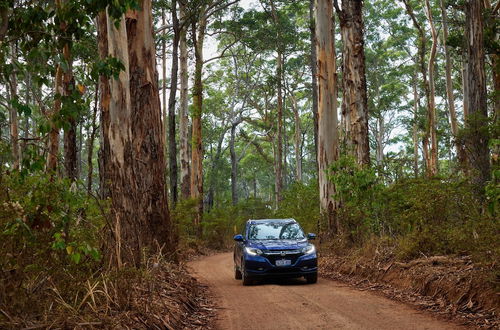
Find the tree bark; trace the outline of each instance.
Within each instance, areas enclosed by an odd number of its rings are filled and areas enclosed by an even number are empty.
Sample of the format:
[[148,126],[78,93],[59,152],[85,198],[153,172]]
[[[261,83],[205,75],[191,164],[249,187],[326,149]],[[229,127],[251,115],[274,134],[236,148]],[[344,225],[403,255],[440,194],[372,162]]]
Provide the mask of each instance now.
[[467,106],[469,111],[469,115],[466,121],[467,134],[466,141],[466,148],[471,169],[471,180],[478,188],[478,192],[482,192],[486,183],[490,178],[490,164],[488,143],[489,139],[486,123],[488,118],[487,109],[487,102],[485,68],[485,56],[483,30],[484,26],[483,19],[484,5],[483,1],[468,0],[465,5],[466,22],[465,31],[465,35],[468,64],[467,69],[467,87],[468,91],[467,100]]
[[[107,180],[110,176],[109,169],[111,154],[109,136],[110,117],[109,110],[111,97],[110,92],[109,78],[102,74],[99,78],[99,104],[100,136],[100,148],[98,154],[99,176],[99,194],[102,199],[105,199],[110,196],[109,182]],[[108,43],[107,20],[105,11],[103,11],[98,14],[97,20],[98,48],[100,60],[104,60],[108,55]]]
[[282,66],[283,56],[281,52],[282,51],[278,51],[277,62],[277,127],[277,145],[275,175],[275,183],[276,205],[278,206],[281,201],[282,197],[283,179],[283,107],[282,84]]
[[467,166],[466,163],[466,158],[465,151],[462,144],[458,138],[459,129],[454,97],[453,93],[452,72],[452,65],[450,56],[449,51],[449,47],[447,44],[448,34],[447,15],[444,0],[440,0],[440,4],[442,16],[443,40],[445,60],[446,86],[447,101],[450,117],[451,130],[453,135],[453,140],[455,147],[459,164],[463,171],[466,171]]
[[236,120],[231,124],[230,138],[229,149],[230,147],[231,170],[231,190],[232,204],[237,205],[239,200],[238,199],[237,183],[238,171],[238,160],[236,156],[235,148],[236,132],[237,127],[240,122]]
[[[402,0],[405,6],[406,10],[412,21],[414,26],[418,33],[418,57],[419,67],[422,77],[425,95],[426,97],[428,108],[429,110],[430,90],[429,82],[427,78],[427,72],[425,64],[426,48],[426,36],[425,32],[418,21],[408,0]],[[427,129],[422,139],[423,145],[423,153],[425,164],[426,172],[429,177],[431,174],[431,161],[428,148],[430,135],[429,129]]]
[[343,52],[342,73],[343,89],[342,112],[344,114],[346,139],[347,139],[348,152],[353,155],[359,165],[369,165],[370,161],[368,131],[368,107],[365,68],[364,39],[364,27],[362,11],[363,2],[358,0],[344,0],[342,3],[342,10],[338,9],[343,45]]
[[437,46],[437,33],[435,28],[430,5],[429,0],[425,0],[426,9],[426,13],[431,30],[432,42],[431,50],[428,62],[429,84],[428,113],[429,129],[428,127],[431,142],[430,157],[430,175],[435,177],[438,173],[438,147],[436,125],[435,89],[434,69]]
[[132,161],[134,173],[135,186],[134,225],[139,237],[140,247],[147,247],[151,252],[159,247],[163,247],[167,253],[175,250],[174,242],[173,227],[170,220],[166,187],[164,143],[162,131],[161,109],[156,65],[155,44],[153,36],[153,29],[151,0],[141,0],[140,5],[140,10],[128,12],[126,18],[130,80],[131,114],[132,124],[131,128],[133,155]]
[[382,115],[383,114],[380,114],[377,119],[377,136],[376,140],[377,144],[376,156],[377,164],[379,167],[383,167],[384,155],[384,144],[385,126],[384,119]]
[[63,71],[60,63],[56,68],[54,91],[55,91],[55,98],[52,112],[49,114],[50,130],[48,136],[48,148],[47,163],[46,168],[48,172],[52,172],[52,174],[55,174],[57,167],[59,148],[59,128],[56,123],[56,118],[60,112],[61,106],[61,97],[64,93],[63,82]]
[[[185,22],[180,32],[180,59],[180,96],[179,119],[180,160],[180,172],[181,196],[184,200],[190,197],[190,170],[189,147],[189,133],[188,102],[188,65],[187,32],[187,25]],[[181,3],[180,6],[180,13],[181,21],[187,20],[185,5]]]
[[309,17],[310,31],[311,51],[310,58],[311,72],[312,106],[312,110],[314,126],[313,133],[314,131],[314,146],[315,154],[314,161],[316,165],[316,169],[318,170],[317,156],[318,144],[318,102],[317,71],[316,63],[317,59],[316,52],[316,40],[315,25],[314,4],[315,0],[309,0]]
[[[9,107],[10,113],[10,135],[12,151],[13,165],[13,170],[20,170],[20,160],[21,158],[19,144],[19,126],[18,113],[16,107],[11,104]],[[10,100],[12,101],[18,98],[17,85],[17,73],[13,72],[9,78],[9,92]],[[11,50],[11,58],[13,62],[17,57],[17,45],[14,43]]]
[[290,96],[292,103],[292,108],[294,113],[295,127],[294,138],[295,158],[296,172],[295,177],[297,182],[302,182],[302,160],[301,145],[302,141],[301,140],[302,136],[301,123],[299,111],[296,97],[292,92]]
[[224,139],[226,134],[225,128],[224,130],[219,138],[217,143],[217,147],[215,156],[212,160],[210,171],[209,190],[207,196],[207,205],[208,211],[214,206],[215,188],[216,179],[217,172],[219,168],[220,159],[222,154],[222,147]]
[[419,145],[418,136],[419,129],[418,120],[418,114],[420,106],[420,101],[417,87],[418,81],[418,74],[419,73],[415,72],[413,80],[413,93],[414,97],[413,120],[413,131],[412,135],[413,143],[413,163],[414,175],[417,179],[419,175],[419,152],[418,143]]
[[197,229],[198,235],[201,236],[201,225],[203,210],[203,168],[202,123],[203,84],[202,81],[203,59],[203,47],[207,23],[205,15],[201,15],[201,19],[197,22],[198,26],[196,29],[196,21],[192,25],[192,32],[195,55],[195,70],[194,75],[193,98],[192,123],[192,139],[191,162],[192,170],[190,178],[190,183],[191,197],[197,201],[197,212],[194,220],[194,224]]
[[92,190],[93,172],[93,153],[95,137],[97,130],[96,123],[98,107],[99,87],[100,83],[97,83],[96,86],[94,103],[94,107],[92,115],[92,119],[90,136],[88,141],[87,150],[87,162],[88,166],[87,183],[87,192],[90,194]]
[[[73,113],[68,114],[66,126],[64,130],[64,160],[65,176],[74,182],[78,177],[77,141],[76,134],[76,119]],[[67,69],[63,74],[63,90],[64,96],[70,99],[72,98],[72,94],[75,89],[75,84],[73,74],[73,61],[71,51],[68,43],[66,43],[63,49],[63,55],[67,65]]]
[[172,7],[171,11],[174,34],[172,45],[172,64],[171,71],[170,92],[168,104],[168,124],[169,132],[168,136],[169,154],[169,164],[170,186],[171,197],[174,207],[177,202],[177,181],[178,177],[177,158],[176,131],[175,109],[176,101],[177,84],[178,76],[178,67],[179,61],[178,52],[180,37],[180,24],[177,15],[177,0],[172,0]]
[[340,223],[335,215],[337,203],[334,198],[335,192],[335,188],[332,182],[328,178],[328,171],[333,162],[337,160],[338,154],[338,136],[337,101],[336,97],[337,93],[337,82],[334,37],[334,29],[333,6],[331,0],[315,0],[315,18],[316,42],[318,86],[318,148],[317,152],[319,172],[318,174],[319,184],[321,209],[327,218],[328,228],[330,232],[340,232]]
[[[113,240],[109,240],[108,252],[111,264],[115,264],[120,269],[124,263],[134,266],[141,264],[141,249],[142,245],[135,227],[140,218],[134,218],[137,209],[134,192],[138,190],[135,185],[133,159],[134,155],[132,133],[132,117],[130,87],[129,60],[127,49],[127,34],[124,14],[120,20],[118,29],[115,25],[114,19],[106,12],[108,55],[117,59],[123,64],[125,69],[120,72],[118,78],[112,78],[107,80],[109,84],[109,104],[101,104],[101,109],[109,105],[109,128],[103,130],[107,134],[106,138],[109,142],[109,159],[105,161],[109,167],[104,173],[106,182],[112,202],[111,211],[113,220],[112,225]],[[101,102],[108,101],[102,97]]]

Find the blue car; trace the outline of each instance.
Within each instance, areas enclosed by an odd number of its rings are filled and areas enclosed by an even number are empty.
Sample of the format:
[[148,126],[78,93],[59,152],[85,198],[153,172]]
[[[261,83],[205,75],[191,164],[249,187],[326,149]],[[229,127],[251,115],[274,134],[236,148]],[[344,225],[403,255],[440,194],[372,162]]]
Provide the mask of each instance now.
[[308,241],[315,239],[317,235],[310,233],[306,237],[298,222],[293,219],[265,219],[261,220],[247,220],[244,235],[234,235],[235,244],[234,253],[234,267],[235,279],[243,279],[243,285],[251,285],[255,279],[270,278],[292,278],[305,277],[308,283],[316,283],[318,269],[316,247]]

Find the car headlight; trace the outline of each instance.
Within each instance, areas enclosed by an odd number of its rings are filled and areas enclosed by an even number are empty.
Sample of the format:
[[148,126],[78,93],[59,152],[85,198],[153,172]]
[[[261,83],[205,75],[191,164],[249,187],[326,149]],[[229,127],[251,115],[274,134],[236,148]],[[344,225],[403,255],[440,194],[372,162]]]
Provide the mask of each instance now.
[[312,244],[311,244],[307,246],[302,249],[302,253],[303,253],[307,255],[307,254],[311,254],[315,252],[316,250],[315,251],[315,246]]
[[248,254],[253,256],[260,255],[263,253],[260,249],[256,248],[245,247],[246,254],[247,252]]

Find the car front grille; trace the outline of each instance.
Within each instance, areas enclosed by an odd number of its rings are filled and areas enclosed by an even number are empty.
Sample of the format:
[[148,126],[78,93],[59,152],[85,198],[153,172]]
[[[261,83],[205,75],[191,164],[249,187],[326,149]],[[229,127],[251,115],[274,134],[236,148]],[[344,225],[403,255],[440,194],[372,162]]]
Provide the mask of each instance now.
[[276,260],[289,259],[291,260],[291,265],[294,265],[299,257],[303,254],[300,250],[266,250],[268,251],[263,251],[263,256],[267,258],[270,262],[270,263],[274,265],[276,264]]

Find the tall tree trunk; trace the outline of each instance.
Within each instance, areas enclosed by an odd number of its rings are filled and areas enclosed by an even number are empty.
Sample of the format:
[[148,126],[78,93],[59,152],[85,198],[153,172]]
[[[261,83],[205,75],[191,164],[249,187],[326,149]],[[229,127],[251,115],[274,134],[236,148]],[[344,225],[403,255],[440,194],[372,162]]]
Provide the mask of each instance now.
[[198,235],[201,236],[201,225],[203,210],[203,174],[202,123],[202,114],[203,92],[202,76],[203,64],[203,47],[207,23],[205,15],[201,15],[201,19],[198,23],[198,29],[193,22],[193,40],[195,55],[195,70],[194,75],[193,98],[192,123],[192,139],[191,162],[192,170],[190,178],[190,183],[191,197],[197,201],[197,212],[194,220],[194,224],[197,229]]
[[297,101],[296,97],[292,92],[290,96],[292,103],[292,107],[294,114],[295,126],[294,139],[295,157],[296,173],[295,177],[297,182],[302,182],[302,163],[301,142],[302,144],[301,137],[302,139],[301,121]]
[[108,248],[110,263],[115,263],[119,269],[125,264],[139,265],[141,261],[141,243],[138,236],[138,232],[134,231],[135,223],[141,220],[134,218],[137,209],[134,193],[137,189],[134,177],[139,173],[134,173],[133,162],[134,155],[132,133],[132,118],[130,87],[129,60],[127,49],[127,34],[124,14],[120,20],[119,27],[115,27],[115,22],[106,9],[107,23],[106,27],[107,35],[108,55],[118,59],[124,66],[124,70],[120,71],[118,78],[108,79],[110,100],[108,104],[104,104],[106,95],[101,96],[101,109],[108,107],[109,115],[109,127],[102,131],[107,134],[106,138],[109,143],[109,159],[105,159],[106,167],[104,172],[106,184],[112,203],[112,240],[108,241]]
[[451,130],[453,135],[453,139],[455,146],[458,160],[461,168],[465,171],[467,167],[466,164],[466,158],[465,151],[462,144],[458,138],[459,129],[454,97],[453,93],[452,70],[452,65],[450,56],[449,51],[449,47],[447,44],[448,34],[447,15],[444,0],[440,0],[440,4],[442,16],[443,39],[445,60],[446,84],[446,90],[448,107],[450,115]]
[[414,175],[417,179],[419,175],[419,152],[418,143],[419,145],[418,136],[419,129],[418,120],[418,116],[420,105],[419,95],[417,87],[418,83],[418,74],[419,73],[415,72],[413,80],[413,85],[414,105],[413,112],[414,116],[413,117],[413,132],[412,136],[413,142],[413,163]]
[[177,200],[177,181],[178,177],[176,135],[176,127],[175,112],[178,72],[178,65],[179,61],[178,52],[180,37],[180,24],[177,15],[177,0],[172,0],[172,7],[171,11],[174,34],[172,46],[172,62],[171,75],[170,92],[168,106],[168,111],[169,133],[168,137],[169,143],[169,167],[171,196],[174,207]]
[[215,190],[215,186],[217,173],[219,168],[220,159],[222,154],[222,147],[226,132],[225,129],[219,138],[217,143],[217,147],[215,156],[212,161],[210,171],[209,190],[207,196],[207,205],[208,211],[214,206]]
[[[64,160],[65,176],[74,182],[78,177],[78,162],[77,153],[76,120],[75,115],[71,114],[66,118],[67,122],[64,131]],[[64,96],[71,99],[73,91],[75,90],[75,84],[73,74],[73,61],[71,51],[68,43],[65,43],[63,50],[63,55],[67,65],[66,70],[63,74],[63,88]]]
[[467,0],[465,7],[466,18],[465,35],[468,64],[467,85],[468,92],[467,99],[467,103],[469,115],[466,121],[466,126],[468,131],[466,139],[466,149],[468,153],[468,159],[472,168],[471,181],[478,186],[478,191],[482,191],[490,176],[489,150],[488,145],[489,140],[488,133],[485,127],[488,116],[487,112],[486,93],[485,60],[485,56],[483,36],[483,30],[484,26],[483,21],[484,1]]
[[315,0],[316,45],[317,59],[316,63],[318,79],[318,148],[317,152],[319,172],[318,172],[321,210],[326,215],[328,223],[328,230],[331,232],[335,231],[339,232],[341,228],[338,219],[335,215],[337,203],[333,197],[335,194],[335,188],[332,182],[328,178],[328,171],[333,162],[337,160],[338,154],[338,136],[337,101],[336,97],[337,93],[337,82],[334,37],[334,29],[333,6],[331,0]]
[[383,166],[384,156],[384,144],[385,126],[384,119],[381,113],[377,119],[377,138],[376,140],[377,144],[376,155],[377,166],[381,167]]
[[[425,95],[427,101],[428,109],[430,109],[429,105],[431,96],[429,82],[427,78],[427,72],[425,62],[426,50],[426,46],[427,40],[425,32],[418,21],[408,0],[402,0],[405,6],[406,10],[412,21],[414,26],[417,30],[418,34],[418,58],[419,68],[422,76]],[[428,147],[429,143],[430,133],[428,128],[422,141],[423,143],[423,154],[425,162],[427,175],[429,176],[433,174],[431,174],[431,160]],[[437,157],[436,159],[436,165],[437,163]]]
[[[490,56],[492,64],[492,72],[494,92],[493,94],[494,104],[493,123],[494,127],[500,127],[500,64],[499,53],[494,52],[488,56]],[[495,7],[492,7],[490,0],[485,0],[485,7],[489,10],[490,14],[486,23],[490,31],[494,32],[493,41],[498,44],[500,35],[497,27],[498,17],[498,13],[500,9],[500,2],[497,1]],[[497,143],[492,146],[491,154],[492,164],[493,168],[500,168],[500,144]],[[494,176],[495,183],[498,184],[500,180],[497,176]]]
[[61,106],[61,97],[63,94],[63,69],[59,63],[56,68],[54,89],[55,93],[55,98],[53,108],[49,116],[50,130],[48,136],[48,150],[46,170],[55,174],[57,167],[59,148],[59,128],[56,123],[56,118],[60,112]]
[[92,190],[93,172],[93,153],[95,137],[97,130],[96,123],[98,107],[99,93],[99,83],[97,83],[96,86],[94,103],[94,107],[92,115],[91,129],[90,136],[88,141],[87,150],[87,162],[88,166],[87,183],[87,192],[90,194]]
[[279,204],[282,198],[283,178],[283,107],[282,84],[282,66],[283,56],[281,52],[282,51],[278,51],[277,60],[277,126],[277,142],[275,174],[275,191],[276,205],[280,205]]
[[235,149],[236,129],[239,123],[238,121],[234,121],[231,126],[229,149],[230,147],[231,170],[231,190],[232,204],[234,205],[238,204],[237,178],[238,174],[238,161],[236,155]]
[[337,8],[340,20],[341,33],[343,42],[343,55],[342,69],[343,91],[342,110],[345,114],[346,134],[348,150],[355,158],[359,165],[368,165],[370,161],[368,131],[368,107],[365,68],[364,39],[364,25],[362,11],[363,1],[347,0],[342,1],[342,10],[338,9],[337,1],[335,0],[335,4]]
[[173,230],[170,219],[166,188],[164,141],[162,131],[161,110],[158,83],[158,74],[156,68],[155,44],[153,36],[153,29],[151,0],[140,0],[140,10],[128,12],[126,21],[127,31],[129,63],[131,105],[133,148],[133,156],[132,161],[134,169],[135,191],[135,225],[139,230],[139,240],[141,247],[147,247],[152,250],[162,246],[167,252],[175,250]]
[[438,174],[438,148],[436,124],[435,90],[434,69],[437,46],[437,33],[435,28],[430,5],[429,0],[425,0],[426,8],[426,13],[431,29],[432,43],[431,50],[428,62],[429,84],[428,112],[429,124],[429,129],[428,127],[431,142],[430,159],[430,175],[434,176]]
[[[10,134],[12,151],[13,163],[13,170],[20,170],[20,163],[21,155],[20,157],[19,138],[19,126],[18,113],[16,107],[11,104],[9,107],[10,113]],[[10,101],[14,100],[18,98],[17,85],[17,73],[13,72],[9,78],[9,90]],[[11,50],[11,57],[13,62],[17,57],[17,45],[14,43]]]
[[[167,67],[166,44],[167,32],[165,28],[162,32],[162,68],[162,84],[161,88],[162,92],[162,117],[163,139],[166,147],[165,150],[168,155],[168,116],[167,93]],[[166,24],[166,19],[165,10],[163,7],[161,11],[162,21],[162,25],[165,26]],[[166,159],[166,168],[170,171],[169,164],[169,159]]]
[[[99,78],[99,100],[100,140],[100,148],[98,154],[99,178],[99,194],[102,199],[104,199],[110,196],[110,190],[109,183],[106,179],[110,177],[110,164],[111,154],[109,137],[110,117],[109,109],[111,98],[110,91],[109,78],[102,74]],[[100,59],[103,60],[109,55],[108,46],[108,37],[106,12],[103,11],[98,14],[97,19],[98,49]]]
[[314,125],[313,131],[314,133],[314,146],[315,154],[314,161],[316,165],[316,169],[318,170],[317,156],[318,144],[318,101],[317,70],[316,63],[317,59],[316,52],[316,38],[315,25],[314,6],[315,0],[309,0],[309,17],[310,33],[311,51],[310,58],[311,72],[312,106],[312,110]]
[[[189,146],[189,135],[188,100],[188,64],[187,33],[187,24],[183,21],[183,26],[180,32],[180,60],[180,96],[179,119],[180,160],[180,174],[181,196],[184,200],[190,196],[190,169]],[[181,3],[180,6],[180,13],[181,21],[187,20],[185,5]]]

